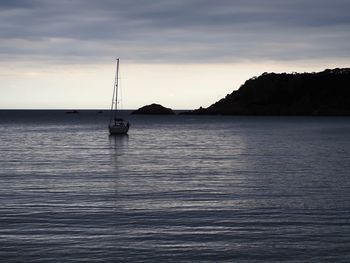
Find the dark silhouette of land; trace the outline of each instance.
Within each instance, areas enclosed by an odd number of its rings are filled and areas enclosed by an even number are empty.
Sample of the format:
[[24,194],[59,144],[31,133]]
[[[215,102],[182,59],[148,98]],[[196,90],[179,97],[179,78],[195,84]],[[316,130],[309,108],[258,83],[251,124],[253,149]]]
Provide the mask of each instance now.
[[172,111],[172,109],[164,107],[164,106],[157,104],[152,103],[154,104],[144,106],[135,111],[132,112],[132,114],[140,114],[159,115],[172,115],[176,114]]
[[215,115],[213,114],[230,115],[350,115],[350,68],[337,69],[328,69],[322,72],[316,73],[294,73],[290,74],[284,73],[279,74],[273,73],[265,73],[260,76],[249,79],[238,89],[207,108],[200,108],[193,111],[181,113],[182,114]]

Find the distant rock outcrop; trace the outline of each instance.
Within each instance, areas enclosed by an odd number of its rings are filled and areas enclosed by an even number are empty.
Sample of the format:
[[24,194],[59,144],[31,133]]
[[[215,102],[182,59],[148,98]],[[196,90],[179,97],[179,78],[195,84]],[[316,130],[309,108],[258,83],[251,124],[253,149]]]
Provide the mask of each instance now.
[[260,76],[250,79],[236,91],[233,92],[207,108],[202,108],[181,114],[204,114],[211,115],[215,114],[228,115],[350,115],[350,68],[338,69],[328,69],[322,72],[316,73],[295,73],[291,74],[283,73],[279,74],[273,73],[265,73]]
[[135,111],[132,112],[132,114],[140,114],[159,115],[172,115],[176,114],[172,111],[172,109],[164,107],[164,106],[157,104],[152,103],[154,104],[144,106]]

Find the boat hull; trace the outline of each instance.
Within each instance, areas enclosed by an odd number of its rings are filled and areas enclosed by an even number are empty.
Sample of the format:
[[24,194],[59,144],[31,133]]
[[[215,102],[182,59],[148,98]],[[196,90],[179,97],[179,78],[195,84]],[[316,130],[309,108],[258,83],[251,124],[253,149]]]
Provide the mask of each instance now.
[[109,126],[109,132],[111,135],[126,134],[127,134],[128,130],[129,130],[129,126],[124,124],[117,124],[119,125],[115,125]]

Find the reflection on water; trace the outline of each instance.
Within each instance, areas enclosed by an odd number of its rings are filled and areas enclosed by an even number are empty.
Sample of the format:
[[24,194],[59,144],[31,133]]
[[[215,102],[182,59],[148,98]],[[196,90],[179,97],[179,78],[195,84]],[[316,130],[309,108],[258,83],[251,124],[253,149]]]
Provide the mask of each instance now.
[[110,144],[115,150],[122,149],[125,147],[127,147],[129,139],[129,135],[127,134],[122,134],[120,135],[109,135],[109,140]]
[[74,122],[61,119],[44,121],[34,124],[27,123],[24,133],[22,124],[13,123],[0,126],[0,258],[6,262],[39,262],[82,261],[121,262],[127,261],[154,262],[170,261],[247,262],[346,262],[349,257],[350,181],[348,174],[350,167],[350,123],[347,118],[237,118],[179,116],[168,119],[164,117],[133,117],[129,136],[108,136],[105,119],[96,122],[97,114],[91,115],[92,121],[82,113],[81,119]]

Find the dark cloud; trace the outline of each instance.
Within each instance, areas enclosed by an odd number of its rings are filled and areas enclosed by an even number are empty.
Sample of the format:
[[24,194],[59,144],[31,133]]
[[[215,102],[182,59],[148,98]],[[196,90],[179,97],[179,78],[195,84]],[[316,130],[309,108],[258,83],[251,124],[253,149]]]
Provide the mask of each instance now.
[[350,40],[350,17],[347,12],[350,8],[350,1],[344,0],[325,1],[297,0],[284,1],[276,0],[179,0],[175,1],[157,0],[148,1],[136,0],[121,1],[109,0],[64,0],[58,1],[36,0],[32,1],[18,0],[0,1],[0,56],[3,60],[12,59],[41,59],[60,60],[68,62],[91,62],[102,61],[109,57],[119,56],[130,60],[156,62],[197,62],[214,61],[219,62],[268,59],[273,60],[322,58],[343,58],[349,56]]
[[37,5],[36,1],[20,0],[3,0],[1,1],[0,2],[0,7],[2,10],[7,9],[14,9],[31,8],[36,6]]

